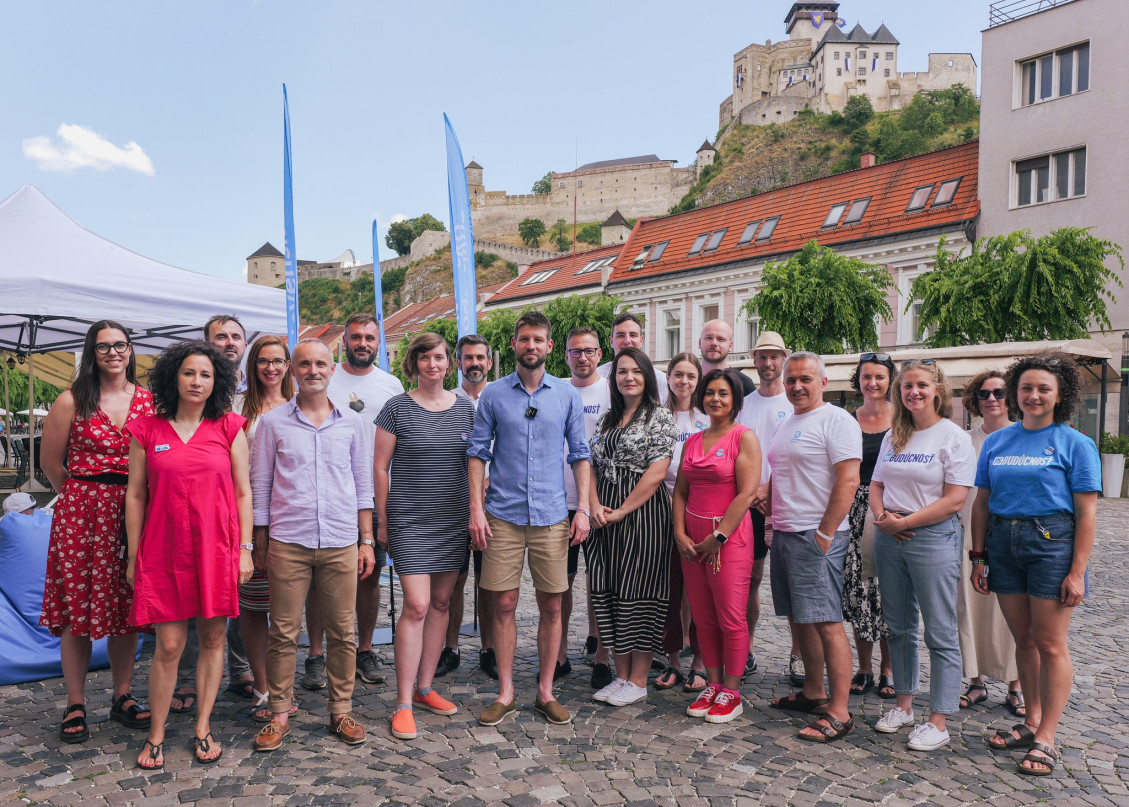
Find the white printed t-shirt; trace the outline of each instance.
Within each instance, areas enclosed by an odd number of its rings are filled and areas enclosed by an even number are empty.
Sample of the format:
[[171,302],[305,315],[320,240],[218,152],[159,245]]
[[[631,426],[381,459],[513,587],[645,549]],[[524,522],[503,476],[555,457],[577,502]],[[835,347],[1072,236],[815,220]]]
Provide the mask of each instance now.
[[766,396],[754,391],[744,398],[741,410],[738,415],[738,422],[752,430],[758,439],[762,455],[762,473],[759,485],[763,485],[769,481],[771,471],[768,459],[768,448],[774,435],[783,422],[793,414],[794,409],[785,392],[772,396]]
[[883,483],[882,503],[886,509],[910,513],[923,509],[943,497],[945,484],[973,487],[976,473],[976,454],[969,434],[950,420],[944,418],[927,429],[915,431],[903,449],[895,455],[892,444],[892,431],[887,432],[882,442],[871,482]]
[[349,374],[344,368],[345,364],[338,364],[330,380],[327,391],[330,399],[336,405],[343,409],[347,407],[360,415],[365,427],[370,466],[373,460],[376,430],[375,420],[387,401],[392,397],[404,392],[404,387],[396,377],[374,365],[367,374],[359,376]]
[[[608,382],[603,378],[598,378],[596,382],[587,386],[575,387],[580,396],[583,403],[585,433],[587,441],[592,439],[598,420],[608,409],[610,405],[610,395]],[[566,505],[568,510],[576,510],[578,506],[578,495],[575,478],[571,467],[566,460],[564,476],[566,495]],[[565,453],[567,457],[568,451],[566,446]]]
[[[847,411],[829,403],[824,403],[815,409],[800,415],[790,415],[775,433],[767,451],[772,473],[772,516],[774,528],[786,532],[801,532],[817,529],[826,511],[834,481],[834,466],[842,461],[862,458],[862,432],[856,421]],[[848,520],[845,516],[836,531],[848,529]]]
[[669,492],[673,492],[674,487],[680,466],[681,456],[685,443],[691,435],[704,430],[710,426],[710,419],[696,407],[688,411],[680,411],[675,414],[675,422],[678,434],[675,442],[673,455],[664,480]]

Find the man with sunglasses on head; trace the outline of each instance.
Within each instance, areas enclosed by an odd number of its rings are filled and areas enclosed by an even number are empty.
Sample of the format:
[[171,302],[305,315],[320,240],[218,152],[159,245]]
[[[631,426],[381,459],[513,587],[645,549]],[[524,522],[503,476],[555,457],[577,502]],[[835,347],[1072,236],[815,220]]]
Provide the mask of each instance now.
[[[497,700],[485,709],[478,720],[482,725],[495,726],[516,709],[513,679],[514,655],[517,637],[515,615],[526,551],[539,612],[537,644],[540,666],[535,710],[554,724],[568,724],[572,718],[552,693],[561,632],[561,598],[567,587],[567,546],[585,541],[589,532],[590,451],[585,436],[582,400],[573,385],[545,373],[544,363],[553,346],[549,319],[533,310],[518,317],[511,343],[517,358],[517,371],[489,385],[481,394],[469,446],[470,530],[472,548],[484,550],[481,588],[495,592],[495,638],[500,690]],[[563,469],[567,458],[578,490],[577,515],[568,524]],[[490,463],[490,485],[484,496],[486,463]]]

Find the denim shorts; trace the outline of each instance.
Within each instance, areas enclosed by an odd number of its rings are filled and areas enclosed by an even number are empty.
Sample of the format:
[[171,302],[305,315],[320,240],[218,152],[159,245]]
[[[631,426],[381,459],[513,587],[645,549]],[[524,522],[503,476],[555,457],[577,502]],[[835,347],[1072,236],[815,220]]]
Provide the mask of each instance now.
[[[1034,597],[1057,600],[1061,598],[1061,587],[1073,564],[1074,552],[1074,516],[1069,513],[1034,518],[1012,519],[994,515],[990,517],[986,546],[989,561],[988,582],[990,591],[996,594],[1027,594]],[[1085,578],[1085,594],[1089,594],[1088,569]]]
[[836,531],[829,551],[825,555],[816,542],[815,530],[800,532],[786,532],[775,530],[771,547],[770,580],[775,612],[779,616],[791,616],[796,623],[805,624],[842,622],[842,596],[846,555],[849,543],[849,530]]

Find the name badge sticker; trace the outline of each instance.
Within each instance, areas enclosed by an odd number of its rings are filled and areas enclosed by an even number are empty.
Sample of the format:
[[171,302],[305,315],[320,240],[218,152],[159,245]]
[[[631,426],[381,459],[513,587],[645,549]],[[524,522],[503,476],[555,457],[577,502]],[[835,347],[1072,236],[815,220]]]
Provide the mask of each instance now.
[[166,451],[170,449],[170,444],[161,444],[155,446],[154,451],[158,453],[161,452]]

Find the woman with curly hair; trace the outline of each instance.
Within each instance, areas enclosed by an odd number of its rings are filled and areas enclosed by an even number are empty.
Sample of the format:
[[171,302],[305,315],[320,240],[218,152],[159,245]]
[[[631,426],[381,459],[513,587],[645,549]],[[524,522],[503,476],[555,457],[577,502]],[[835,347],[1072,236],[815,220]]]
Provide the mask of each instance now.
[[[1009,683],[1005,704],[1016,717],[1025,717],[1026,711],[1015,661],[1015,646],[995,595],[981,596],[976,594],[971,582],[972,562],[966,555],[962,559],[962,571],[957,604],[958,626],[964,673],[970,680],[961,700],[961,709],[986,701],[988,697],[985,676]],[[982,418],[982,422],[969,432],[978,459],[987,435],[1011,425],[1005,395],[1004,374],[997,370],[988,370],[977,375],[967,383],[962,399],[965,410]],[[972,549],[971,517],[974,495],[969,495],[961,515],[965,538],[965,551]]]
[[124,429],[131,421],[154,413],[152,396],[137,383],[135,354],[124,326],[104,319],[91,325],[86,335],[80,364],[70,390],[60,394],[45,421],[42,448],[42,467],[59,495],[52,524],[41,623],[61,639],[61,654],[67,701],[59,738],[66,743],[82,742],[91,736],[86,722],[85,681],[91,654],[91,640],[107,636],[114,695],[110,718],[132,728],[149,729],[150,713],[130,693],[138,635],[129,620],[132,598],[120,552],[129,455],[129,438]]
[[1081,378],[1076,362],[1067,354],[1047,353],[1017,359],[1004,374],[1008,409],[1022,413],[1021,422],[988,435],[979,458],[976,479],[977,493],[972,512],[972,583],[979,594],[995,593],[1016,645],[1016,662],[1026,699],[1026,721],[987,739],[992,750],[1030,749],[1018,766],[1020,774],[1050,776],[1059,758],[1054,746],[1056,731],[1071,691],[1073,668],[1066,638],[1073,610],[1088,593],[1087,567],[1095,537],[1097,493],[1101,488],[1100,458],[1093,440],[1068,425],[1081,399]]
[[[893,423],[881,446],[870,488],[870,502],[877,530],[874,547],[879,584],[883,593],[883,615],[890,629],[889,645],[897,703],[874,725],[877,732],[892,733],[912,724],[906,746],[915,751],[932,751],[950,743],[946,717],[959,711],[961,668],[956,613],[963,535],[958,516],[975,477],[975,457],[969,435],[948,418],[952,416],[951,387],[934,359],[904,361],[897,379]],[[930,658],[930,718],[914,726],[913,699],[919,684],[920,668],[918,644],[919,613]]]
[[236,385],[236,368],[207,342],[189,341],[171,346],[159,357],[149,377],[157,414],[134,421],[125,428],[131,438],[129,483],[126,496],[127,579],[134,589],[132,624],[154,626],[156,637],[149,689],[153,713],[149,736],[136,763],[145,770],[162,769],[165,723],[177,677],[177,663],[185,645],[189,619],[196,617],[199,652],[196,676],[199,698],[194,735],[196,761],[206,764],[217,761],[223,752],[210,731],[210,716],[223,674],[223,651],[227,618],[239,616],[237,587],[252,577],[252,512],[245,419],[228,411]]

